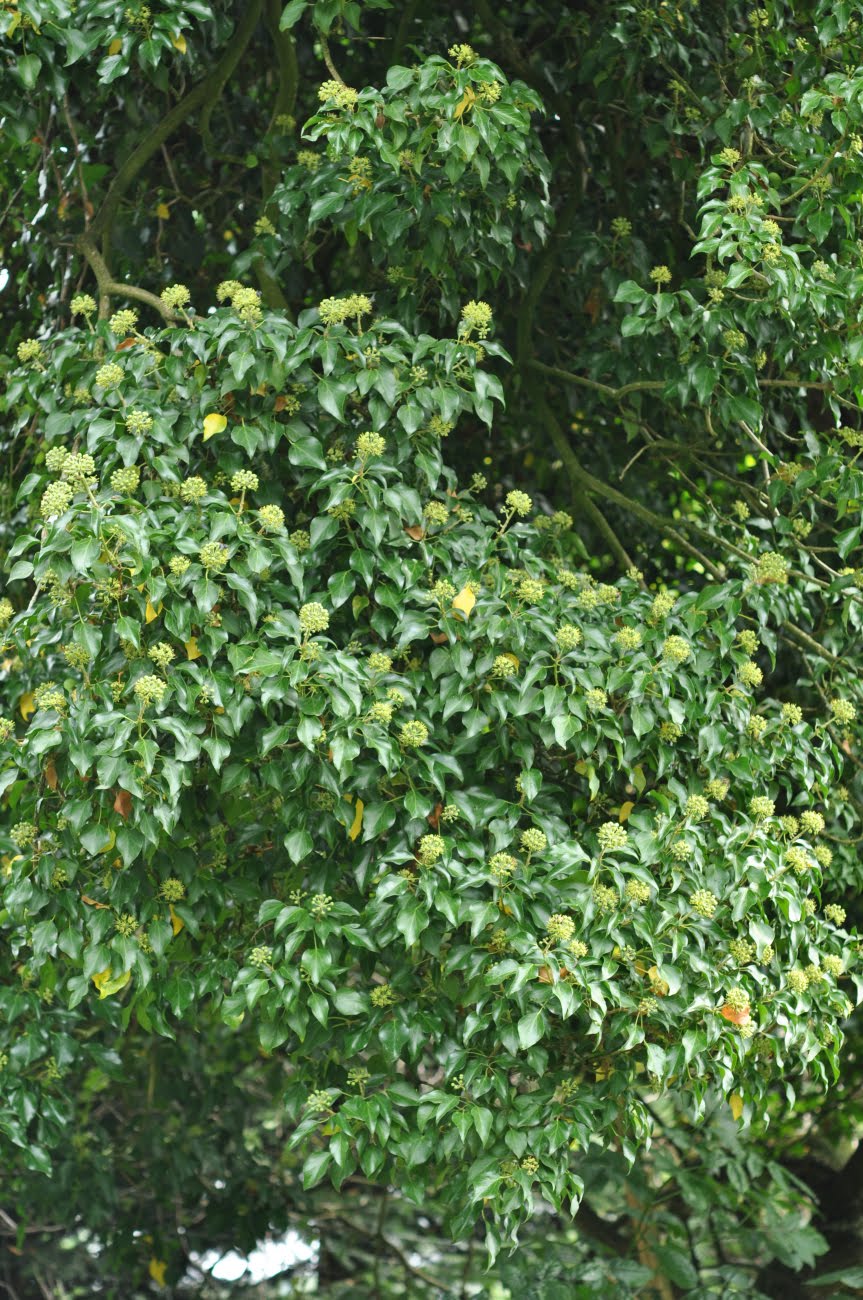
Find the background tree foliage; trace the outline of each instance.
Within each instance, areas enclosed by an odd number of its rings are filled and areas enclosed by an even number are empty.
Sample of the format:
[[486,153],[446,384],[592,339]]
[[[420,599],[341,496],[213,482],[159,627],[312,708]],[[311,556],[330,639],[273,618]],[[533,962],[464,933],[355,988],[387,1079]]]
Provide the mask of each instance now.
[[[848,1295],[863,1279],[859,918],[861,531],[863,8],[859,3],[466,5],[450,9],[349,0],[112,6],[101,0],[4,0],[2,30],[4,336],[0,759],[2,884],[0,1279],[9,1295],[644,1296]],[[316,1248],[269,1284],[225,1286],[210,1275],[214,1256],[293,1231]]]

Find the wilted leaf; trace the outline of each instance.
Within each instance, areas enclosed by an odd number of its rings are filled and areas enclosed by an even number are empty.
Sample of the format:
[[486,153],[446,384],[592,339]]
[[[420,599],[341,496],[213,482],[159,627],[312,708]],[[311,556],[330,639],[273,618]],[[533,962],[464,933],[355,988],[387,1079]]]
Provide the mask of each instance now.
[[158,1286],[162,1287],[166,1286],[165,1277],[167,1262],[154,1257],[149,1260],[148,1271],[151,1278]]
[[222,432],[226,428],[227,420],[224,415],[217,413],[211,413],[204,417],[203,426],[203,441],[206,441],[217,434]]
[[464,586],[455,597],[452,602],[452,608],[467,620],[476,603],[476,597],[468,586]]
[[355,805],[355,815],[351,826],[348,833],[351,840],[355,841],[358,837],[362,829],[364,805],[363,801],[357,798]]
[[464,114],[471,109],[476,100],[476,94],[469,85],[465,90],[463,97],[456,106],[454,112],[454,119],[461,120]]
[[119,976],[112,978],[111,968],[109,967],[91,977],[99,993],[100,1000],[112,995],[120,990],[128,984],[131,978],[131,971],[126,971]]
[[132,809],[132,796],[130,792],[123,789],[119,789],[114,802],[113,807],[114,811],[124,818],[128,817]]

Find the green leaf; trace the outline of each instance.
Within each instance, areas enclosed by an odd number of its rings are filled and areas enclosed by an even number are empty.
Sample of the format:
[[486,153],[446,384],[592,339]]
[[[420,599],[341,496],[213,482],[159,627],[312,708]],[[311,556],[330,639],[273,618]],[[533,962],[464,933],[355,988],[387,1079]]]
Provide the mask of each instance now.
[[540,1040],[546,1032],[547,1024],[544,1012],[540,1008],[523,1015],[518,1023],[518,1039],[520,1047],[524,1050],[528,1049]]
[[18,57],[16,67],[17,74],[26,89],[34,89],[42,64],[40,58],[34,54],[27,54]]
[[70,553],[70,557],[73,565],[77,571],[82,573],[87,572],[98,559],[102,550],[102,545],[98,538],[86,538],[73,543]]
[[308,6],[308,0],[290,0],[283,10],[279,24],[279,30],[284,31],[289,29],[297,23]]
[[302,1176],[303,1188],[307,1190],[317,1185],[323,1178],[332,1162],[332,1156],[328,1150],[311,1152],[304,1162]]
[[308,856],[313,847],[313,839],[309,832],[303,829],[299,829],[289,833],[284,839],[284,845],[292,862],[296,864]]

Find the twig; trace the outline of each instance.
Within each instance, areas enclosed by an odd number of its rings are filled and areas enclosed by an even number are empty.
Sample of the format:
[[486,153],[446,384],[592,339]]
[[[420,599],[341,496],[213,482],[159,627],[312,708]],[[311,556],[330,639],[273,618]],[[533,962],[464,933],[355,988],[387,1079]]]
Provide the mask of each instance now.
[[93,206],[90,201],[82,167],[80,142],[75,129],[69,106],[68,93],[64,93],[62,104],[65,119],[73,142],[75,157],[75,164],[84,212],[85,231],[89,225],[91,216],[93,212]]
[[336,68],[333,62],[327,39],[322,30],[318,27],[317,32],[323,60],[332,78],[342,85],[346,84]]

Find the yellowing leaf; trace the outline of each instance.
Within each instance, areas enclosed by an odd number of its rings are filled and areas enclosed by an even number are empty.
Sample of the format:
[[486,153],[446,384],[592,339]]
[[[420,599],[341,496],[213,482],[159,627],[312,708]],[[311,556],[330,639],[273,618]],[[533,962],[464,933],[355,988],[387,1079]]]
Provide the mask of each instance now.
[[121,52],[123,42],[121,38],[115,38],[108,44],[108,56],[114,56]]
[[35,706],[34,693],[28,692],[21,697],[19,704],[19,711],[22,717],[26,721],[35,711]]
[[177,914],[173,906],[169,904],[169,908],[173,933],[175,936],[184,928],[185,924],[184,920],[179,916]]
[[468,586],[464,586],[454,598],[451,607],[466,619],[467,619],[476,603],[476,597]]
[[744,1102],[742,1097],[737,1093],[732,1093],[728,1099],[732,1115],[735,1121],[739,1121],[744,1108]]
[[99,993],[100,1001],[119,991],[128,984],[131,978],[131,971],[126,971],[122,975],[112,978],[111,968],[109,967],[91,977]]
[[364,802],[357,797],[355,805],[355,814],[353,822],[348,832],[350,840],[355,841],[358,837],[362,829],[364,806]]
[[150,1277],[158,1286],[162,1287],[166,1286],[165,1277],[167,1262],[152,1256],[149,1262],[148,1269]]
[[633,784],[639,795],[642,794],[646,786],[646,779],[643,768],[640,764],[633,771]]
[[103,847],[97,851],[100,855],[108,852],[115,847],[116,839],[116,835],[113,830],[109,832],[109,838]]
[[179,34],[171,37],[172,44],[181,54],[185,54],[187,50],[187,44],[185,38],[182,34]]
[[189,641],[186,642],[184,647],[186,651],[188,660],[195,660],[201,656],[201,652],[199,651],[196,638],[192,637]]
[[169,220],[171,215],[168,205],[164,203],[159,203],[156,207],[155,211],[157,216],[162,220]]
[[217,434],[222,432],[226,428],[227,420],[225,416],[218,413],[211,413],[204,417],[203,428],[203,440],[206,441]]
[[156,620],[161,612],[162,608],[162,602],[157,602],[156,606],[153,605],[148,598],[145,613],[145,622],[148,624]]
[[664,997],[668,995],[670,987],[668,983],[661,977],[656,966],[652,966],[648,972],[652,992],[657,996]]
[[464,96],[454,110],[454,116],[456,120],[461,120],[463,116],[473,105],[476,101],[476,96],[471,87],[465,89]]
[[628,801],[621,805],[619,812],[619,822],[622,823],[628,820],[635,806],[634,802]]

